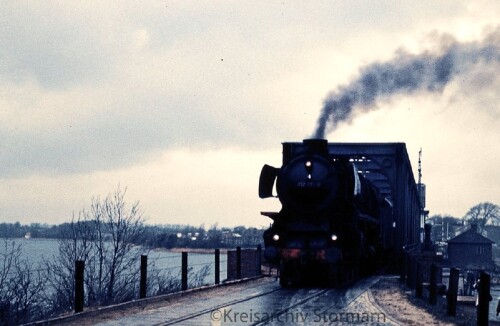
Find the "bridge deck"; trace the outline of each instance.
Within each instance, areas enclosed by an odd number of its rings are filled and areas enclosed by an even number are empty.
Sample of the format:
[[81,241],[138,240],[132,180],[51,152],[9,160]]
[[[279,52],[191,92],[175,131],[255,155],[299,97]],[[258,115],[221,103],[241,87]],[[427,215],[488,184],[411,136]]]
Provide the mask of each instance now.
[[282,289],[274,278],[266,277],[240,283],[224,286],[214,287],[200,291],[192,291],[163,298],[159,300],[153,298],[130,305],[119,306],[98,312],[89,312],[64,320],[60,320],[50,324],[79,325],[240,325],[316,325],[349,324],[400,325],[408,324],[419,325],[437,324],[452,325],[459,321],[469,322],[473,319],[462,314],[455,319],[446,315],[446,311],[434,315],[422,307],[413,305],[397,279],[373,277],[360,281],[348,289],[303,288],[299,289]]

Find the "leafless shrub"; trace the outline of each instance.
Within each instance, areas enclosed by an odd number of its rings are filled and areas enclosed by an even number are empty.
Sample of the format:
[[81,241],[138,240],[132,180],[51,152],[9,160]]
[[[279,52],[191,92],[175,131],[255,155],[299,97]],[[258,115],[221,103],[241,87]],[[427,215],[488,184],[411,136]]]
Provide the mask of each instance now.
[[22,248],[20,244],[16,244],[13,240],[4,239],[0,253],[0,325],[19,324],[28,322],[42,317],[44,312],[42,291],[45,287],[46,283],[39,270],[38,266],[34,266],[25,259],[21,259]]
[[190,273],[188,280],[188,283],[190,287],[199,287],[205,285],[206,285],[205,278],[209,275],[211,270],[211,266],[209,265],[204,265],[204,266],[194,273]]
[[59,255],[47,263],[53,295],[51,301],[55,311],[62,311],[67,310],[74,306],[73,298],[75,261],[80,260],[85,261],[85,275],[84,280],[87,306],[105,305],[134,299],[138,282],[138,262],[140,255],[136,250],[132,250],[134,238],[142,232],[143,220],[138,201],[127,210],[124,198],[126,192],[119,189],[103,200],[94,197],[89,211],[84,210],[74,217],[59,244]]
[[[156,268],[155,263],[148,265],[148,275],[152,275],[148,279],[148,296],[156,296],[176,292],[181,290],[181,272],[179,271],[174,274],[171,269],[164,272]],[[211,269],[211,265],[205,265],[197,271],[193,273],[193,267],[188,267],[188,288],[194,288],[206,285],[205,279],[210,273]]]

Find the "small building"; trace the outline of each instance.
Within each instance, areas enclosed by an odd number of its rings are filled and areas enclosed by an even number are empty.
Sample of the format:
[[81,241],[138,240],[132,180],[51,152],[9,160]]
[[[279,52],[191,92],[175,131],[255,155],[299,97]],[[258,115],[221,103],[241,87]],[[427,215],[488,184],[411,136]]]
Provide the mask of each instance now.
[[478,232],[476,224],[472,224],[470,229],[449,240],[448,243],[448,255],[449,265],[458,268],[470,270],[493,270],[495,266],[492,254],[492,246],[494,242]]
[[[496,243],[492,246],[495,248],[500,242],[500,226],[494,225],[485,225],[483,235],[495,242]],[[494,255],[495,257],[495,253],[494,251]]]
[[[241,273],[240,278],[246,278],[253,277],[257,276],[261,274],[261,268],[262,254],[260,249],[241,249],[240,258],[241,259],[240,272]],[[237,250],[227,250],[227,280],[238,280],[237,254]]]

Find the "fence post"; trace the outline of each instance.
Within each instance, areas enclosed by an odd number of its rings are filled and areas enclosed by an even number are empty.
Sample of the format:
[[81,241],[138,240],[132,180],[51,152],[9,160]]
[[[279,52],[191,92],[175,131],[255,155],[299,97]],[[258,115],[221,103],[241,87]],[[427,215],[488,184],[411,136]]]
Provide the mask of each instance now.
[[215,284],[220,284],[220,249],[215,249]]
[[479,284],[477,288],[478,296],[477,319],[477,325],[479,326],[488,325],[489,323],[488,319],[489,315],[489,303],[491,298],[490,293],[490,275],[484,272],[480,272],[480,277]]
[[414,260],[414,256],[412,253],[408,253],[407,276],[406,274],[406,285],[411,289],[413,289],[414,285],[413,283],[415,280],[413,277],[414,269],[415,271]]
[[81,312],[83,311],[84,301],[84,268],[85,264],[84,261],[77,260],[75,263],[75,299],[74,297],[75,303],[75,313]]
[[452,316],[456,316],[457,300],[458,291],[459,275],[459,270],[456,268],[451,268],[450,271],[449,283],[448,287],[447,298],[447,314]]
[[147,255],[141,255],[140,277],[140,298],[146,298],[147,290]]
[[408,258],[408,254],[409,253],[405,252],[404,247],[401,255],[402,266],[400,266],[400,282],[403,283],[406,281],[407,273]]
[[237,270],[237,279],[241,279],[242,278],[241,267],[241,247],[239,246],[237,246],[236,250]]
[[258,270],[257,271],[257,275],[260,276],[262,271],[262,266],[261,268],[262,262],[262,246],[259,244],[257,247],[257,266]]
[[423,280],[422,282],[423,276],[423,263],[419,262],[417,262],[416,267],[417,270],[416,275],[416,297],[418,298],[422,298],[423,296]]
[[433,305],[437,304],[437,273],[438,269],[436,265],[435,264],[431,264],[430,269],[430,274],[429,295],[429,303]]
[[182,274],[181,278],[182,290],[183,291],[187,290],[188,284],[188,253],[186,252],[182,252],[182,270],[181,274]]

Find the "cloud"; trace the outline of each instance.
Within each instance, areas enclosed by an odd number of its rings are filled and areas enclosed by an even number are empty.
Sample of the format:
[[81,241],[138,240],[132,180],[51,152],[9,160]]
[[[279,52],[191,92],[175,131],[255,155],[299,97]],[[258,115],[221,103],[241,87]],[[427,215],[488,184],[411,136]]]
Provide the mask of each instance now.
[[[0,178],[4,183],[22,185],[14,188],[20,195],[11,197],[13,205],[4,209],[19,217],[30,195],[22,195],[21,188],[42,189],[49,184],[48,195],[36,206],[51,214],[68,208],[56,208],[61,192],[58,181],[72,186],[62,187],[68,192],[87,182],[92,183],[72,203],[73,210],[80,208],[93,192],[105,195],[121,181],[132,193],[134,188],[147,189],[140,176],[146,172],[139,168],[156,164],[168,153],[188,152],[193,162],[205,158],[194,153],[203,152],[227,161],[224,150],[241,151],[246,158],[270,149],[279,156],[279,142],[307,137],[315,125],[322,100],[330,90],[351,80],[360,66],[388,60],[397,48],[404,46],[411,53],[421,53],[433,30],[452,33],[461,43],[479,39],[485,26],[498,24],[498,2],[486,0],[472,3],[441,1],[416,4],[409,0],[395,5],[391,1],[344,3],[327,1],[314,3],[277,1],[260,3],[179,1],[116,2],[88,1],[76,3],[51,1],[37,2],[5,2],[0,5],[1,28],[0,46]],[[449,87],[443,106],[476,98],[472,104],[496,113],[496,96],[489,80],[494,80],[495,72],[482,67]],[[415,134],[400,133],[396,119],[392,124],[380,118],[380,127],[371,130],[369,121],[378,115],[374,113],[346,128],[362,128],[343,132],[360,141],[376,139],[380,130],[395,131],[390,135],[415,147],[419,139]],[[382,112],[390,112],[398,119],[400,101],[422,100],[418,95],[409,99],[396,98],[381,103]],[[257,179],[252,179],[240,196],[254,197]],[[175,168],[179,180],[192,180],[189,171]],[[179,215],[190,216],[189,205],[178,204]],[[104,183],[93,177],[101,174],[114,176]],[[172,170],[158,168],[159,179]],[[145,209],[155,211],[158,204],[151,201]],[[474,86],[482,92],[481,100],[476,96]],[[207,175],[220,170],[206,168]],[[269,162],[264,157],[257,167]],[[342,137],[336,131],[331,140]],[[233,213],[228,206],[224,216]],[[134,172],[136,177],[122,177]],[[162,185],[160,193],[170,186]]]
[[81,4],[66,4],[47,1],[42,3],[28,2],[23,3],[11,2],[2,5],[3,24],[5,28],[0,39],[1,56],[4,63],[0,69],[0,80],[20,82],[26,79],[31,79],[35,80],[46,88],[64,88],[84,83],[92,83],[106,78],[109,74],[112,67],[113,43],[108,41],[106,37],[107,27],[102,13],[96,5],[94,13],[91,8]]
[[4,180],[0,195],[4,199],[0,204],[0,208],[4,216],[10,217],[10,221],[18,220],[25,224],[31,221],[57,223],[68,221],[73,213],[89,207],[91,198],[95,196],[104,197],[119,185],[123,188],[127,187],[126,202],[131,203],[139,200],[149,224],[185,224],[209,226],[216,223],[220,225],[268,225],[268,219],[259,215],[259,208],[265,210],[276,206],[269,202],[263,203],[257,196],[257,184],[262,162],[274,163],[280,159],[279,144],[276,144],[277,151],[243,151],[238,148],[227,148],[216,150],[206,150],[192,151],[183,149],[171,150],[158,154],[154,159],[132,167],[81,174],[50,176],[34,176],[17,179]]

